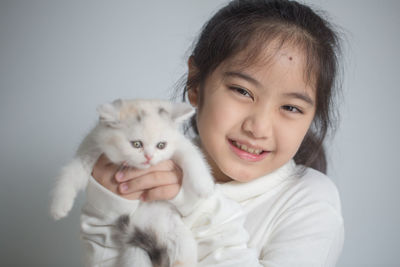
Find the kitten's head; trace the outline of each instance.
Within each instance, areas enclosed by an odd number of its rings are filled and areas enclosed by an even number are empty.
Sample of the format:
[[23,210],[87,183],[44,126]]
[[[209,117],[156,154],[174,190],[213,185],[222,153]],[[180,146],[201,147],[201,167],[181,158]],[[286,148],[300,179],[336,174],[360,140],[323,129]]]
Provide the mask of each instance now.
[[181,135],[179,131],[179,125],[185,120],[193,116],[194,110],[189,104],[183,103],[175,103],[159,100],[116,100],[116,101],[102,105],[97,109],[100,117],[96,135],[96,140],[101,149],[112,162],[119,164],[125,162],[130,166],[143,169],[164,160],[170,159],[174,152],[177,145],[176,141]]

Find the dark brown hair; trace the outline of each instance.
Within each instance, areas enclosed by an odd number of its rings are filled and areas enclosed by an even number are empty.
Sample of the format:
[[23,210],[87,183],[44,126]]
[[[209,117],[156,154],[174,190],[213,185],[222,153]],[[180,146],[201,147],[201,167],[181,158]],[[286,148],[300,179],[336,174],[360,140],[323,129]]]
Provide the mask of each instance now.
[[[192,62],[197,70],[196,74],[188,78],[182,97],[186,99],[187,90],[202,85],[206,79],[221,63],[243,51],[248,51],[245,64],[252,64],[262,50],[273,41],[278,41],[281,47],[285,44],[295,45],[303,51],[306,59],[305,74],[308,81],[312,81],[315,85],[316,91],[316,112],[313,122],[300,147],[294,158],[295,163],[314,168],[326,173],[327,165],[325,153],[323,147],[323,142],[329,130],[333,128],[334,122],[337,118],[333,103],[334,96],[337,89],[338,59],[340,48],[338,36],[328,22],[310,8],[294,1],[278,0],[234,0],[220,10],[205,24],[190,56]],[[197,134],[195,117],[193,117],[191,123],[192,127]]]

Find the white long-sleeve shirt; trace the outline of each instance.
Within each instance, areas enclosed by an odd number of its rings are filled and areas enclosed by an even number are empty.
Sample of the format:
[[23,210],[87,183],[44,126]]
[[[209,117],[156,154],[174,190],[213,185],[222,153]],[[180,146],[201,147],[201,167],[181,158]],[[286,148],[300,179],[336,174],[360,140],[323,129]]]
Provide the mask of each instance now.
[[[189,226],[198,243],[199,266],[251,267],[255,266],[282,267],[292,267],[335,266],[342,249],[344,237],[344,230],[339,197],[336,187],[324,174],[309,168],[300,177],[298,168],[292,160],[274,172],[247,183],[242,183],[234,181],[217,185],[215,192],[210,198],[200,201],[184,195],[182,190],[172,202],[182,214],[185,224]],[[114,266],[118,252],[112,238],[112,230],[115,220],[122,214],[132,214],[138,205],[138,200],[127,200],[107,190],[91,178],[87,190],[87,201],[83,209],[81,221],[82,237],[86,247],[85,256],[87,266]]]

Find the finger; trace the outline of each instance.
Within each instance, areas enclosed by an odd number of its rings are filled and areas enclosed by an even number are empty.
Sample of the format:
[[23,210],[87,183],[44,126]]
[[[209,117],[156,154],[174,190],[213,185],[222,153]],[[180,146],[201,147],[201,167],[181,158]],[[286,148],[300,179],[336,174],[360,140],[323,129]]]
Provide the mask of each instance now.
[[142,191],[150,189],[156,187],[172,184],[179,184],[180,182],[175,172],[167,171],[157,171],[159,172],[154,172],[146,174],[142,176],[124,182],[119,185],[119,192],[122,194],[130,194],[138,191]]
[[144,192],[141,199],[144,201],[169,200],[170,200],[174,198],[178,193],[180,189],[180,185],[178,184],[170,184],[172,185],[167,185],[154,188]]
[[119,194],[118,193],[118,184],[114,177],[115,173],[122,168],[122,167],[115,164],[113,164],[103,153],[97,160],[93,167],[92,173],[91,174],[96,181],[104,187],[111,191],[111,192]]
[[135,200],[140,199],[141,195],[142,197],[143,191],[137,191],[139,192],[135,192],[130,194],[121,195],[123,198],[131,200]]
[[104,153],[100,155],[96,164],[99,164],[101,166],[106,166],[110,164],[113,164],[105,154]]
[[114,176],[115,170],[114,170],[111,168],[107,169],[105,169],[101,176],[97,177],[93,176],[97,182],[107,189],[114,193],[119,194],[118,189],[119,184],[117,182],[114,178]]
[[93,167],[92,174],[94,176],[99,176],[100,173],[100,175],[110,166],[116,165],[114,164],[103,154],[102,153],[95,163]]
[[101,183],[106,182],[113,180],[115,183],[114,174],[116,173],[119,168],[120,167],[116,165],[100,166],[94,165],[93,169],[91,174],[95,180],[96,180]]
[[104,179],[110,183],[111,184],[115,185],[119,185],[119,183],[115,178],[115,174],[124,167],[116,165],[112,164],[114,165],[109,165],[108,167],[104,169],[104,173],[103,175]]
[[179,169],[175,163],[171,160],[167,160],[161,162],[146,169],[139,169],[131,167],[120,170],[116,173],[115,177],[117,181],[122,182],[137,178],[138,177],[145,175],[152,172],[161,171],[173,171]]

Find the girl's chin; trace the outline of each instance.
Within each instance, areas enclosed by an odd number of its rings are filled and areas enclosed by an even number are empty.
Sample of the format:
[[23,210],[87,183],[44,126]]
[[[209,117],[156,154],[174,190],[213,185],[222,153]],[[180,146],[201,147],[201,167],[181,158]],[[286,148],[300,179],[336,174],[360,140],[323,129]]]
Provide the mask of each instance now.
[[243,166],[243,168],[237,168],[240,167],[236,165],[236,168],[232,168],[232,165],[227,165],[227,170],[222,172],[222,175],[220,175],[216,178],[218,182],[223,183],[232,181],[243,182],[248,182],[256,179],[260,177],[264,175],[260,174],[249,172],[249,166]]
[[223,172],[222,170],[223,175],[221,181],[223,177],[223,182],[231,181],[233,180],[239,182],[248,182],[264,176],[269,174],[269,173],[273,172],[275,164],[269,160],[256,163],[233,158],[233,160],[229,162],[224,162]]

